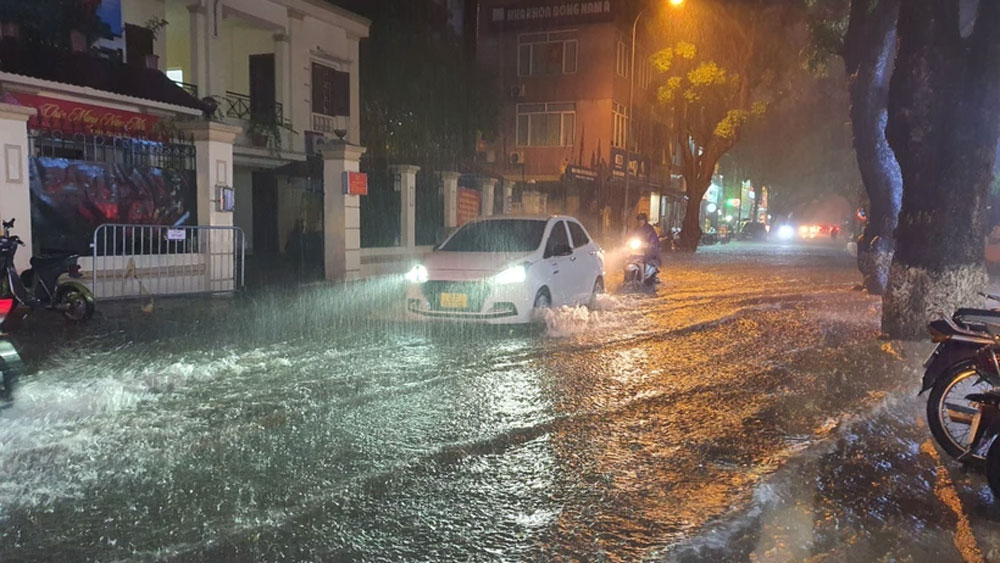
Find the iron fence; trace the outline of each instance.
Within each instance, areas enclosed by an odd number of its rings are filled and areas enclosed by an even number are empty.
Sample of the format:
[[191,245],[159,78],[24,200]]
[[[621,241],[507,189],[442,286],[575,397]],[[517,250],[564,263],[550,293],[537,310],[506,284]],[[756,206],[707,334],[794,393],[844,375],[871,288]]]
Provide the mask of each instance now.
[[134,297],[234,292],[245,288],[245,257],[246,243],[243,231],[237,227],[104,224],[95,229],[93,237],[91,264],[92,289],[96,299],[117,299]]
[[[225,113],[227,117],[250,120],[254,118],[256,112],[264,113],[264,108],[256,109],[251,97],[248,95],[230,91],[227,91],[223,99],[224,103]],[[273,113],[274,123],[281,125],[285,124],[283,112],[283,103],[274,101],[270,103],[274,107],[268,113]],[[268,117],[265,113],[264,118]]]
[[75,121],[64,119],[36,118],[29,121],[28,132],[30,155],[40,157],[49,157],[135,166],[146,166],[184,170],[194,170],[196,153],[193,138],[165,126],[156,131],[148,132],[130,131],[126,129],[114,130],[95,130]]

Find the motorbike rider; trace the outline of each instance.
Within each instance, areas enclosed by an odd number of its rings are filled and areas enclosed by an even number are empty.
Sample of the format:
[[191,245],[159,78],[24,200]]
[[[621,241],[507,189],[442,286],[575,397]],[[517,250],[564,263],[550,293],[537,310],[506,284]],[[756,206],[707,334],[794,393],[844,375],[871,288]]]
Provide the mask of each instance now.
[[631,235],[637,237],[644,245],[644,254],[643,259],[646,263],[659,268],[661,264],[659,237],[654,227],[648,223],[648,216],[644,213],[639,213],[636,217],[636,226]]

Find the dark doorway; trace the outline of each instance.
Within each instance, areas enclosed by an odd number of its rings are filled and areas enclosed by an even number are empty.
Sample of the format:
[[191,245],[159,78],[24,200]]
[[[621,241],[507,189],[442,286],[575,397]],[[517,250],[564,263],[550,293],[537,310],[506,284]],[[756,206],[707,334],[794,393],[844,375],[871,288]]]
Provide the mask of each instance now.
[[276,103],[276,74],[274,53],[249,55],[250,109],[251,117],[257,121],[272,120],[276,117],[275,107]]
[[256,171],[252,173],[253,213],[253,246],[255,255],[275,255],[279,253],[278,214],[278,185],[276,176],[271,171]]
[[145,56],[154,54],[154,40],[152,31],[144,27],[126,23],[125,28],[126,54],[126,61],[128,65],[145,67]]

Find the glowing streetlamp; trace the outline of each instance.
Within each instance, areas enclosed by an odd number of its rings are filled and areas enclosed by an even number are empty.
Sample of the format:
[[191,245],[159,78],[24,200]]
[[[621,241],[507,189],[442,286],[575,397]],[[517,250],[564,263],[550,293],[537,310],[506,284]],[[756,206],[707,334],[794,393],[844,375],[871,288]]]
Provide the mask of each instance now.
[[[633,116],[635,58],[637,25],[642,15],[650,8],[646,6],[638,12],[633,22],[631,38],[631,53],[630,57],[628,107],[625,122],[625,171],[624,184],[625,198],[623,204],[623,221],[624,231],[628,233],[628,206],[630,186],[631,142],[630,136],[631,132],[631,123]],[[668,0],[673,7],[680,7],[686,0]]]

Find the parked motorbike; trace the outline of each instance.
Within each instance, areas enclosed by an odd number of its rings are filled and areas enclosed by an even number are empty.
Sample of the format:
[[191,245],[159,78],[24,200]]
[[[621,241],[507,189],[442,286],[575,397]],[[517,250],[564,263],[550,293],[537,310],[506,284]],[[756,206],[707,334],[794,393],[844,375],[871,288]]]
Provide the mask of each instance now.
[[921,393],[930,389],[926,410],[928,425],[934,438],[950,456],[965,460],[981,460],[977,454],[967,455],[972,424],[978,408],[966,399],[967,395],[984,392],[1000,386],[1000,369],[992,369],[988,362],[982,362],[981,356],[991,350],[998,341],[997,337],[1000,332],[1000,313],[986,310],[960,309],[951,318],[943,317],[930,323],[928,329],[937,347],[924,363],[925,371]]
[[[24,244],[18,236],[10,233],[14,225],[14,219],[2,222],[3,235],[0,239],[0,295],[9,295],[18,302],[33,309],[40,308],[61,312],[67,320],[79,322],[89,319],[94,313],[94,296],[88,288],[76,280],[82,277],[77,261],[79,257],[71,254],[37,257],[32,257],[30,261],[31,267],[19,275],[14,264],[14,257],[18,247]],[[70,279],[60,280],[65,273]]]
[[659,270],[658,266],[647,259],[646,254],[647,244],[637,238],[631,238],[628,243],[629,254],[624,267],[624,290],[648,289],[654,287],[658,281],[657,277]]
[[0,297],[0,408],[10,403],[13,397],[13,389],[16,382],[23,373],[23,365],[17,350],[5,333],[7,319],[16,305],[14,299],[9,297]]

